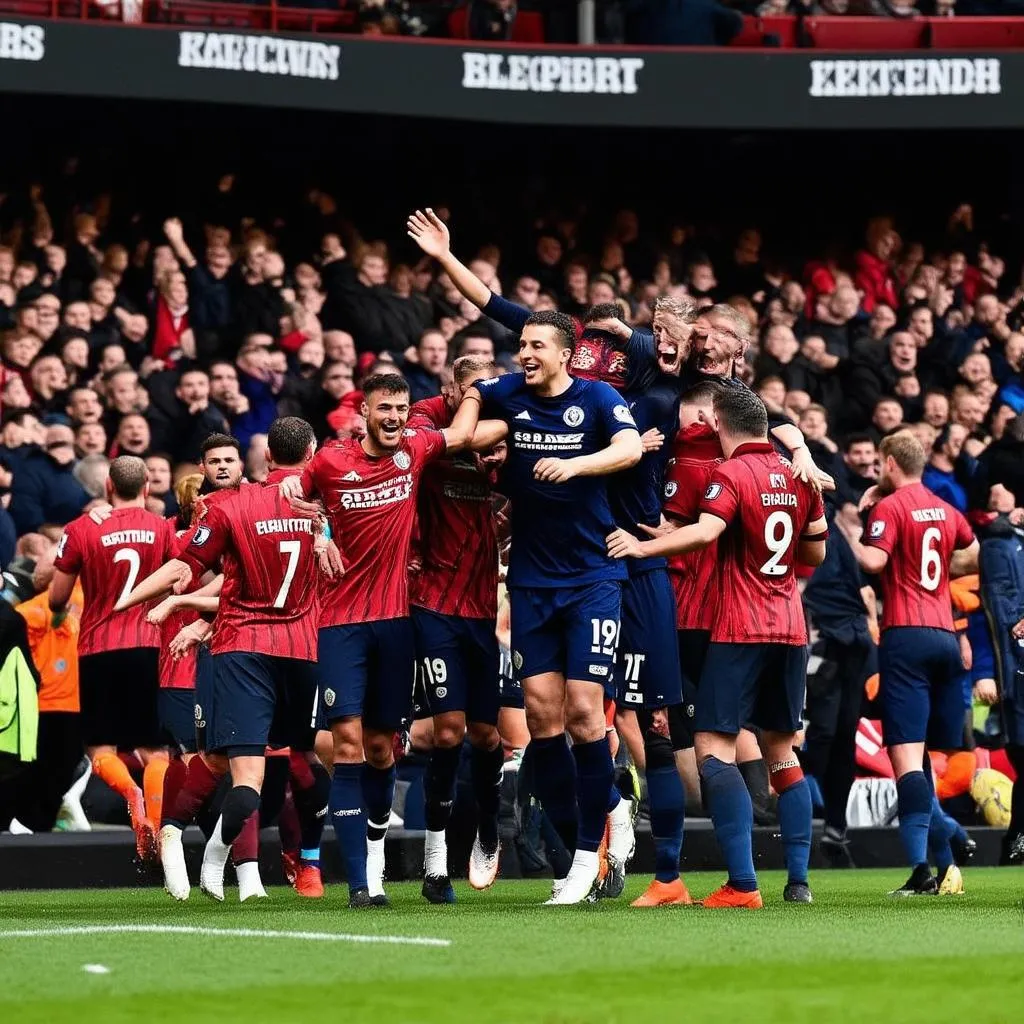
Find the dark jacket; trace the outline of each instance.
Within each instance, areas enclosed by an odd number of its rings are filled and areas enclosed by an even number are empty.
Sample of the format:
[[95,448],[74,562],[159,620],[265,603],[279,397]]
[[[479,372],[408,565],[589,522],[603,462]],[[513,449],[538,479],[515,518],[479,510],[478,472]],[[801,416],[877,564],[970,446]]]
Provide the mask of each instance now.
[[74,463],[60,467],[47,453],[40,451],[25,459],[14,479],[10,511],[19,535],[35,531],[45,523],[65,525],[80,514],[91,499],[72,474]]
[[1010,630],[1024,615],[1024,549],[1021,532],[1013,528],[1004,517],[1000,517],[984,531],[979,553],[980,596],[989,627],[995,656],[996,680],[1001,694],[1019,704],[1024,698],[1024,645],[1011,636]]
[[173,372],[155,375],[149,379],[150,403],[146,413],[151,432],[151,450],[155,452],[165,452],[176,462],[200,462],[200,445],[212,432],[230,432],[227,420],[218,408],[211,402],[206,409],[193,415],[189,413],[188,407],[174,394],[179,375]]

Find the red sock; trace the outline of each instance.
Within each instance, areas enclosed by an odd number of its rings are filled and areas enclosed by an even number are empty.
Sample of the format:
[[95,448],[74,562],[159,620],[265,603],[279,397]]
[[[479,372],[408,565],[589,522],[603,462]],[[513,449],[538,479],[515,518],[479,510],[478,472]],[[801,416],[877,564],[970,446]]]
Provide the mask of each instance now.
[[183,829],[191,823],[202,806],[215,793],[220,779],[210,771],[209,767],[201,756],[196,755],[189,762],[184,783],[181,787],[170,813],[165,814],[165,823],[175,824]]
[[164,778],[163,799],[163,807],[169,811],[175,807],[180,791],[184,784],[187,772],[187,765],[181,758],[174,758],[170,763]]
[[241,831],[232,844],[231,853],[233,862],[236,866],[247,861],[257,861],[259,849],[259,811],[255,810],[246,820]]
[[278,820],[278,827],[282,849],[287,852],[299,853],[301,845],[301,829],[299,819],[290,790],[279,813]]
[[310,765],[307,761],[304,753],[292,751],[289,758],[289,767],[290,777],[293,787],[300,790],[308,789],[313,786],[315,781]]

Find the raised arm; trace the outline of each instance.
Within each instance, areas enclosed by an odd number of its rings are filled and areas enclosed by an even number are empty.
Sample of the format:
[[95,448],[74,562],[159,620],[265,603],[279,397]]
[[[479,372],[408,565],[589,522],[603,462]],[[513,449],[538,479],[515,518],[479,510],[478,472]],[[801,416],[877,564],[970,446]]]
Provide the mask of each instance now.
[[424,212],[418,210],[409,216],[407,223],[407,233],[425,254],[437,260],[462,295],[482,310],[487,304],[492,294],[489,288],[451,252],[449,230],[442,220],[428,207]]
[[183,227],[179,218],[168,218],[164,223],[164,231],[170,245],[177,259],[189,269],[194,268],[197,264],[197,260],[184,239]]

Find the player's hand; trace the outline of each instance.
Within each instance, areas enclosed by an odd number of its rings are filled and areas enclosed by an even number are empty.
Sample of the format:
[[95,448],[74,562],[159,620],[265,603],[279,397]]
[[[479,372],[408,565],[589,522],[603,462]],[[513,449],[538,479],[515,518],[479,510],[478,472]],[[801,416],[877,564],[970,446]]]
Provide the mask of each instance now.
[[104,503],[96,506],[88,513],[90,518],[96,525],[102,525],[105,521],[109,519],[113,510],[112,505]]
[[344,576],[344,568],[339,550],[333,539],[328,539],[317,552],[319,566],[321,571],[331,580]]
[[1024,617],[1012,627],[1011,632],[1012,636],[1017,639],[1024,639]]
[[607,549],[609,556],[618,559],[629,557],[642,557],[642,551],[639,540],[628,532],[620,528],[616,530],[606,538]]
[[653,711],[651,715],[651,722],[649,731],[657,735],[668,738],[670,734],[668,719],[667,709],[660,708]]
[[310,501],[300,497],[290,499],[289,503],[292,510],[302,518],[319,519],[323,517],[324,510],[319,501]]
[[184,593],[192,583],[193,576],[191,571],[188,566],[182,565],[178,571],[178,575],[172,584],[172,593],[175,595],[180,595]]
[[565,483],[572,479],[576,474],[572,459],[562,459],[551,457],[539,459],[534,466],[533,474],[535,479],[539,481],[555,483]]
[[69,606],[65,606],[64,608],[58,611],[52,611],[51,615],[50,625],[53,630],[59,629],[66,619],[70,610]]
[[286,500],[293,503],[294,509],[294,499],[302,498],[302,490],[301,479],[296,476],[287,476],[279,483],[279,494]]
[[958,637],[959,646],[962,665],[965,671],[970,671],[973,665],[973,651],[967,635],[962,633]]
[[[819,493],[823,488],[822,476],[832,479],[826,474],[821,474],[812,457],[807,447],[801,447],[792,452],[791,460],[794,476],[799,480],[808,484]],[[834,480],[832,486],[834,490]]]
[[208,635],[209,625],[201,619],[184,627],[169,644],[169,651],[175,659],[182,659]]
[[152,625],[159,626],[163,624],[169,616],[177,610],[179,603],[176,596],[172,596],[167,598],[148,611],[146,618],[147,622]]
[[606,332],[615,335],[624,340],[628,340],[632,335],[632,328],[619,318],[603,318],[586,323],[587,328]]
[[882,495],[877,485],[873,485],[864,492],[858,505],[858,512],[863,512],[871,508],[881,500]]
[[641,435],[642,447],[643,452],[646,453],[660,450],[664,443],[666,437],[656,428],[651,428]]
[[976,681],[973,688],[974,701],[990,706],[999,702],[999,696],[997,687],[995,681],[989,678]]
[[409,216],[407,223],[407,233],[426,255],[439,259],[450,253],[450,235],[447,225],[428,207],[425,211],[418,210]]

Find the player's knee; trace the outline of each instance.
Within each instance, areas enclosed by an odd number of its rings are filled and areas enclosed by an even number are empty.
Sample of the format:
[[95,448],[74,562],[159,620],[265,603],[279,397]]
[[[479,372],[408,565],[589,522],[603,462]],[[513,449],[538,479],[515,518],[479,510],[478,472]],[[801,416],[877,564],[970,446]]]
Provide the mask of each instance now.
[[357,763],[363,760],[363,738],[360,720],[355,718],[342,720],[332,724],[331,732],[333,740],[333,759],[335,763]]
[[466,733],[466,725],[464,717],[460,714],[448,714],[435,717],[433,741],[436,748],[454,748],[461,744]]
[[648,730],[644,735],[644,750],[647,772],[665,768],[675,768],[675,756],[670,738],[659,733],[655,733]]
[[534,739],[546,738],[557,735],[565,731],[566,725],[565,719],[560,708],[544,704],[526,706],[526,718],[530,737]]
[[334,742],[333,738],[329,732],[325,730],[318,730],[314,740],[314,751],[319,762],[330,772],[334,762]]
[[574,704],[570,702],[566,708],[566,730],[575,743],[582,743],[593,742],[600,739],[607,733],[603,709],[596,709],[592,706],[584,702]]
[[484,723],[470,723],[467,730],[470,743],[474,748],[484,750],[493,750],[502,742],[496,725]]
[[720,761],[728,763],[734,763],[737,756],[735,738],[719,733],[702,732],[696,734],[694,744],[695,753],[698,769],[710,758],[714,758]]
[[218,778],[228,773],[230,767],[228,759],[225,755],[213,753],[208,753],[203,755],[207,765],[211,773]]
[[386,769],[393,763],[394,755],[392,738],[390,734],[376,734],[364,736],[363,747],[366,760],[371,766],[380,769]]

